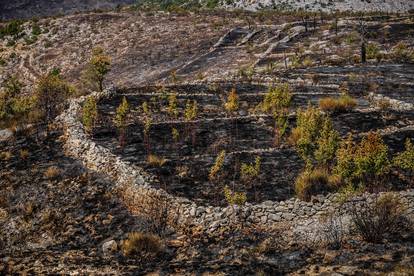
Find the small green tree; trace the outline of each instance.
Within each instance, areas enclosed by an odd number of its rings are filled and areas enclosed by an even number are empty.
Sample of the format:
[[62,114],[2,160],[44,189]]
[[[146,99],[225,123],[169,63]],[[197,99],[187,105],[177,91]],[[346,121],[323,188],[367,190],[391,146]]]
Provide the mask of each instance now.
[[381,182],[381,177],[388,169],[390,162],[388,158],[388,148],[379,134],[371,132],[361,140],[360,144],[356,144],[352,141],[352,137],[350,134],[347,140],[342,142],[337,152],[337,163],[334,170],[341,178],[349,183],[353,183],[360,180],[360,184],[365,186]]
[[322,126],[325,120],[324,116],[318,108],[313,107],[309,105],[306,110],[300,109],[297,110],[297,118],[296,127],[292,131],[290,138],[290,142],[295,146],[296,150],[301,157],[305,162],[307,167],[311,167],[315,151],[318,146],[317,142],[320,136],[320,126]]
[[119,141],[122,148],[125,144],[127,121],[128,116],[129,114],[130,108],[128,103],[126,97],[123,97],[122,101],[118,107],[116,111],[115,118],[115,124],[119,131]]
[[179,141],[180,137],[179,130],[178,132],[177,128],[172,128],[172,137],[175,144],[177,144]]
[[185,120],[188,124],[186,128],[186,133],[188,136],[189,130],[188,128],[190,128],[191,135],[192,141],[192,145],[195,147],[197,126],[195,122],[192,122],[197,118],[198,114],[198,105],[196,100],[191,101],[187,100],[185,109],[184,114],[184,116]]
[[37,107],[41,113],[44,120],[47,125],[55,118],[62,109],[65,101],[72,93],[73,89],[67,82],[62,79],[60,75],[52,74],[48,74],[41,77],[38,82],[35,92],[36,97],[37,101]]
[[233,88],[230,92],[230,93],[227,100],[224,105],[225,109],[228,113],[232,114],[238,110],[239,106],[239,98],[238,96],[235,88]]
[[153,120],[152,119],[152,112],[147,102],[143,102],[142,105],[142,110],[144,114],[143,122],[144,130],[143,128],[144,139],[144,143],[146,146],[148,156],[150,153],[150,132]]
[[256,156],[254,164],[250,164],[242,163],[240,171],[240,177],[245,186],[250,185],[254,188],[255,196],[257,198],[256,188],[255,181],[257,181],[260,176],[261,162],[261,156]]
[[178,106],[177,95],[175,94],[171,94],[168,98],[169,105],[168,106],[168,110],[167,108],[168,113],[171,117],[176,119],[177,118],[179,113],[177,107]]
[[386,170],[389,164],[388,153],[388,147],[383,141],[382,137],[378,133],[371,132],[365,137],[364,137],[358,146],[355,151],[355,165],[356,167],[355,176],[361,178],[367,182],[367,180],[373,177],[377,177],[383,174]]
[[223,167],[225,159],[226,153],[225,149],[224,151],[223,149],[216,158],[214,165],[211,168],[209,174],[209,180],[212,181],[217,181],[220,177],[220,173]]
[[398,167],[402,169],[414,172],[414,146],[411,142],[407,137],[407,139],[405,143],[405,151],[402,152],[398,154],[393,159],[393,164]]
[[92,133],[93,131],[94,126],[98,116],[97,105],[96,101],[94,97],[90,96],[86,100],[83,106],[82,113],[82,121],[85,129],[88,133]]
[[320,135],[316,143],[317,147],[315,151],[315,158],[318,164],[326,167],[332,162],[335,157],[336,152],[338,148],[340,139],[339,135],[337,131],[333,129],[331,120],[327,117],[325,117]]
[[337,162],[334,169],[334,173],[340,176],[344,180],[350,180],[354,174],[355,168],[354,160],[355,148],[355,144],[352,137],[351,132],[346,139],[342,140],[336,153]]
[[275,122],[274,130],[275,134],[275,140],[274,142],[276,146],[280,144],[281,140],[285,133],[288,126],[288,118],[289,108],[291,104],[292,94],[288,84],[284,84],[274,87],[270,87],[261,104],[262,111],[273,115]]
[[109,56],[105,54],[104,50],[99,47],[92,50],[92,56],[88,63],[86,68],[83,72],[83,76],[82,77],[85,83],[93,90],[103,92],[103,85],[104,79],[106,75],[110,70],[111,66],[111,60]]

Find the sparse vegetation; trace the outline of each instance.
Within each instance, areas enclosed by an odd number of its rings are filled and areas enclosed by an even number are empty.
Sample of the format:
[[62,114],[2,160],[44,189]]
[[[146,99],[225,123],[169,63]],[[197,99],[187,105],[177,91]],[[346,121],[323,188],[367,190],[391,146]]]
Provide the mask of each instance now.
[[295,190],[297,197],[305,201],[309,201],[312,195],[315,195],[328,192],[333,191],[337,183],[337,178],[331,176],[327,169],[316,168],[318,169],[307,169],[300,174],[295,181]]
[[386,194],[376,198],[376,199],[372,205],[365,204],[362,206],[354,207],[352,214],[352,220],[356,232],[367,242],[380,242],[387,236],[394,234],[399,234],[408,228],[408,222],[405,213],[404,207],[399,198],[391,194]]
[[225,185],[224,189],[224,193],[226,200],[227,201],[229,205],[240,205],[238,206],[244,205],[247,199],[246,194],[247,193],[241,192],[237,192],[231,191],[229,187]]
[[155,167],[161,167],[165,164],[166,160],[165,158],[161,157],[151,154],[147,156],[147,161],[148,165]]
[[220,172],[223,168],[224,163],[226,154],[227,153],[223,150],[222,150],[217,157],[214,164],[211,168],[209,174],[209,180],[212,181],[216,180],[219,178],[220,174]]
[[144,233],[140,232],[132,232],[128,234],[127,239],[123,241],[122,246],[122,251],[125,256],[129,256],[147,254],[158,254],[162,250],[162,246],[161,241],[159,237],[153,234]]
[[319,106],[322,110],[327,112],[336,113],[347,112],[353,109],[356,105],[356,100],[351,97],[347,95],[343,95],[338,98],[334,98],[330,97],[324,98],[319,101]]
[[53,73],[42,76],[39,80],[35,92],[37,107],[40,112],[42,117],[47,125],[51,123],[53,119],[57,116],[64,106],[65,100],[74,93],[73,87],[72,87],[58,74],[51,74]]
[[396,155],[392,161],[394,165],[402,169],[409,171],[414,172],[414,146],[411,141],[408,138],[405,143],[405,151],[402,152]]
[[61,173],[60,169],[58,167],[54,166],[51,166],[47,168],[47,169],[44,173],[44,177],[47,179],[52,180],[57,178]]

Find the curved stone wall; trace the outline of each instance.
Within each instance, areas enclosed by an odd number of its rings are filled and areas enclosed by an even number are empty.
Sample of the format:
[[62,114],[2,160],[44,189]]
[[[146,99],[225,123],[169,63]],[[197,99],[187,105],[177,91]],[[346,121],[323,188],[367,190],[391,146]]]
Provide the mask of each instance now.
[[[315,234],[316,228],[320,226],[320,218],[334,211],[340,216],[348,216],[350,207],[362,202],[372,202],[376,195],[364,194],[345,203],[340,204],[337,199],[337,195],[333,194],[313,198],[312,202],[303,202],[296,198],[292,198],[288,200],[279,202],[267,201],[254,205],[248,203],[242,207],[224,207],[200,206],[185,198],[172,196],[163,190],[153,188],[151,182],[156,181],[154,177],[146,173],[143,169],[132,164],[111,153],[109,149],[102,147],[91,140],[85,132],[79,118],[82,103],[86,97],[70,100],[69,108],[57,119],[63,124],[65,132],[65,149],[67,154],[81,161],[88,168],[109,176],[113,179],[116,189],[132,212],[139,214],[149,214],[159,207],[162,202],[168,203],[168,216],[170,224],[174,227],[185,228],[192,226],[201,226],[204,231],[211,233],[233,222],[235,218],[242,219],[246,225],[255,225],[265,228],[271,227],[276,223],[290,223],[292,231],[297,232],[303,237],[307,235],[309,231]],[[397,193],[408,206],[407,213],[414,218],[414,189]],[[92,94],[97,100],[114,95],[116,90],[112,89],[104,92]]]

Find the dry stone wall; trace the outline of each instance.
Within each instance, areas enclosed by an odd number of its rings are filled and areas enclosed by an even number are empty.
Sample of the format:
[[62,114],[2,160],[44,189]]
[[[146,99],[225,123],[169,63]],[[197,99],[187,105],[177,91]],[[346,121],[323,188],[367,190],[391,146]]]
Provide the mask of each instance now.
[[[347,218],[351,207],[362,202],[370,202],[375,199],[375,195],[369,194],[364,194],[344,204],[340,204],[336,194],[314,197],[312,202],[304,202],[296,198],[292,198],[288,200],[279,202],[267,201],[254,205],[248,203],[241,207],[233,206],[224,207],[200,206],[185,198],[173,196],[161,189],[156,189],[150,184],[157,180],[141,168],[112,154],[109,149],[99,145],[92,141],[85,132],[79,119],[82,103],[86,97],[70,100],[69,108],[57,119],[63,124],[65,132],[65,149],[67,154],[78,159],[88,168],[111,177],[114,182],[114,189],[120,193],[123,199],[132,212],[146,215],[160,209],[161,203],[166,203],[170,225],[174,227],[183,228],[194,226],[201,226],[203,230],[209,233],[213,233],[222,227],[229,225],[236,220],[242,220],[245,225],[256,225],[265,228],[271,227],[278,223],[284,223],[291,226],[292,231],[305,239],[310,235],[315,235],[321,224],[321,218],[334,211],[340,216]],[[397,193],[408,206],[407,213],[414,218],[414,190],[408,190]],[[109,98],[115,94],[115,89],[109,89],[104,92],[91,94],[97,99]]]

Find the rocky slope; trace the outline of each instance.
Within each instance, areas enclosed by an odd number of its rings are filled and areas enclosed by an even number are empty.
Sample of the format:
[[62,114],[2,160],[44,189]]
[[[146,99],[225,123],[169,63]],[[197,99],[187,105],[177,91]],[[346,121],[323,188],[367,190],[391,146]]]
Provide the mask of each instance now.
[[117,7],[118,5],[129,4],[133,4],[135,0],[107,0],[103,1],[93,0],[80,1],[72,0],[55,0],[51,1],[43,0],[37,0],[33,1],[29,0],[20,0],[14,1],[2,0],[0,3],[0,19],[25,18],[29,18],[35,16],[45,16],[61,14],[67,14],[80,11],[99,9],[108,9]]
[[331,11],[335,10],[348,11],[364,11],[401,12],[408,11],[414,8],[414,1],[396,0],[333,0],[326,0],[312,1],[306,0],[302,1],[294,0],[237,0],[225,6],[229,7],[242,8],[250,10],[257,10],[263,8],[297,9],[302,8],[306,10],[318,10]]

